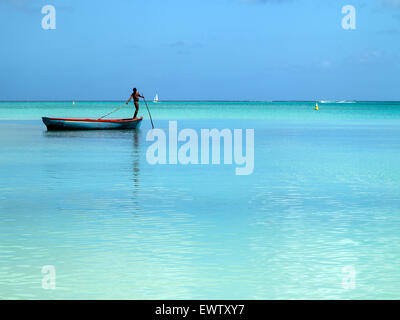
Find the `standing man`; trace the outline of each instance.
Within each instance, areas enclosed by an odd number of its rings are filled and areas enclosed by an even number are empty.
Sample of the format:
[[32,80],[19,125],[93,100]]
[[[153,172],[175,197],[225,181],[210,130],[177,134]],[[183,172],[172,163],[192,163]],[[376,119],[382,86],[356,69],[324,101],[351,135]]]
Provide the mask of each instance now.
[[135,108],[136,109],[133,117],[134,120],[136,118],[139,110],[139,97],[144,98],[142,95],[140,95],[136,88],[133,88],[133,91],[129,99],[126,103],[127,105],[132,98],[134,102]]

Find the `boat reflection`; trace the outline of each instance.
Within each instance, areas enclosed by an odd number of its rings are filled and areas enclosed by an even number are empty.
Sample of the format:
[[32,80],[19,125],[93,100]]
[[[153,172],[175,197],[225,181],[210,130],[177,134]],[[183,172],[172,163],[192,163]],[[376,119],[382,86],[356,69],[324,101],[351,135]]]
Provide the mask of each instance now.
[[[129,207],[132,213],[136,213],[140,211],[141,205],[139,200],[141,187],[140,183],[141,142],[144,137],[140,130],[95,130],[83,131],[44,131],[43,136],[52,141],[47,144],[49,154],[53,150],[57,150],[58,154],[64,154],[63,158],[64,162],[62,168],[65,170],[60,170],[59,163],[46,162],[45,167],[49,180],[78,179],[86,179],[87,183],[94,180],[92,169],[97,168],[97,172],[103,176],[101,184],[104,184],[104,188],[110,190],[115,189],[115,184],[122,183],[120,188],[121,192],[128,191],[131,203]],[[132,183],[130,188],[123,183],[124,178]],[[82,161],[75,161],[81,157]],[[117,183],[115,179],[119,179]]]
[[139,203],[140,179],[140,144],[139,146],[141,132],[140,130],[136,130],[132,133],[133,135],[133,142],[132,155],[132,159],[133,189],[133,201],[134,207],[136,212],[140,210]]

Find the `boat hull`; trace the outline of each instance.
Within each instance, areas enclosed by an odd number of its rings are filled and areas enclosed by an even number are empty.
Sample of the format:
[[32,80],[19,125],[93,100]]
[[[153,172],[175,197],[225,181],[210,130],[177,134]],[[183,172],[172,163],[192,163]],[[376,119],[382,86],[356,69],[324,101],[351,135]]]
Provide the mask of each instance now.
[[76,119],[54,118],[42,117],[42,121],[46,126],[48,131],[71,130],[111,130],[138,129],[140,125],[143,118],[129,119],[102,120],[88,119]]

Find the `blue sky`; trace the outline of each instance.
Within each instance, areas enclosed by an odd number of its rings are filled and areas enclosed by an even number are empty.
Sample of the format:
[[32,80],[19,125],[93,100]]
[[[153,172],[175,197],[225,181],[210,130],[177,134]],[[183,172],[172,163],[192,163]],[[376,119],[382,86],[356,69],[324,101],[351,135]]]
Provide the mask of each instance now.
[[[118,0],[114,1],[0,0],[0,100],[122,100],[128,97],[134,85],[150,99],[158,92],[161,99],[170,100],[400,100],[400,0],[201,0]],[[356,8],[357,30],[344,30],[341,25],[343,5],[352,4]],[[41,7],[49,3],[56,8],[56,30],[43,30]]]

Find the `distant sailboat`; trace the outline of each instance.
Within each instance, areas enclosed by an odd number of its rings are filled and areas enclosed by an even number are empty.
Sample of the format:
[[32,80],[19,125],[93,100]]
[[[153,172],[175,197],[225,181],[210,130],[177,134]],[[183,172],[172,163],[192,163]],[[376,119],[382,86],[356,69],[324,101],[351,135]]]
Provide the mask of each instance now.
[[159,102],[159,98],[157,93],[156,96],[154,98],[153,102],[155,103]]

